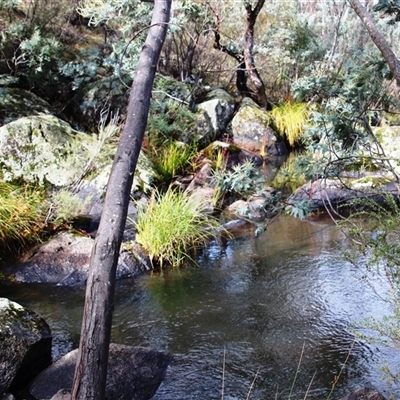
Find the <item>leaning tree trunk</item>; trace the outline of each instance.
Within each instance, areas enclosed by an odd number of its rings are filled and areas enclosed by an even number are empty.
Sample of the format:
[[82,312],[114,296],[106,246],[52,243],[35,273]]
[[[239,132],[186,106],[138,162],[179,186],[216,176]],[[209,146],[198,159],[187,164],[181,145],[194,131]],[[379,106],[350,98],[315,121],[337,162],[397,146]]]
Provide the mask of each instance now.
[[108,354],[111,332],[116,269],[123,233],[125,226],[133,178],[146,126],[151,94],[156,68],[161,50],[166,34],[172,0],[155,0],[154,5],[153,16],[146,41],[141,52],[136,73],[129,100],[127,119],[115,157],[109,180],[100,224],[91,255],[90,269],[88,278],[79,350],[72,390],[72,400],[103,400],[105,396]]
[[384,37],[378,29],[375,22],[365,7],[357,0],[348,0],[351,6],[362,21],[370,36],[372,40],[377,47],[388,64],[389,68],[393,75],[396,81],[397,85],[400,85],[400,63],[396,56],[385,39]]

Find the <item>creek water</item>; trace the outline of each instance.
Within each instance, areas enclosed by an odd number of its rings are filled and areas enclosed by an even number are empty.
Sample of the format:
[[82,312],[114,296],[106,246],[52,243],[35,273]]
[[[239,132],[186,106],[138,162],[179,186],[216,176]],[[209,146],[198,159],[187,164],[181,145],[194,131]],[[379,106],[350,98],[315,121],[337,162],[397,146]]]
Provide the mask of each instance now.
[[[288,399],[292,389],[291,399],[338,399],[360,386],[373,386],[388,396],[391,392],[400,399],[400,390],[384,383],[380,369],[386,363],[394,372],[400,359],[398,351],[375,342],[368,342],[359,338],[356,331],[373,338],[374,333],[363,327],[362,320],[371,316],[379,318],[390,313],[388,305],[382,301],[362,278],[364,272],[344,261],[340,250],[347,244],[329,220],[303,221],[281,216],[256,238],[251,230],[241,232],[241,236],[222,244],[213,243],[196,257],[197,265],[145,275],[139,278],[120,281],[117,286],[112,340],[117,343],[138,346],[147,346],[170,353],[175,357],[156,396],[155,400],[197,399],[201,400],[218,399]],[[37,285],[8,285],[0,286],[0,296],[9,298],[36,311],[48,321],[54,335],[53,356],[57,358],[77,346],[84,298],[84,289]]]

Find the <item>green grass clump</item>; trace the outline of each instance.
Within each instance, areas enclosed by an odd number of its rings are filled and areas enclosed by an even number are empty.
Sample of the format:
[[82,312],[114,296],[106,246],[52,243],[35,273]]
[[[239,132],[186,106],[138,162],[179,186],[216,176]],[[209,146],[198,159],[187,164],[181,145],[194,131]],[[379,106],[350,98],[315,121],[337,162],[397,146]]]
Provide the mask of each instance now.
[[297,143],[301,141],[303,137],[304,127],[308,117],[308,112],[307,105],[303,103],[290,103],[290,102],[274,108],[271,112],[273,118],[274,124],[280,133],[286,137],[288,141],[290,146],[294,146],[296,142]]
[[207,243],[209,239],[217,236],[217,228],[219,225],[217,220],[205,214],[204,211],[206,205],[204,201],[193,197],[184,192],[174,191],[170,186],[164,194],[156,191],[146,208],[138,208],[138,219],[135,223],[137,231],[136,239],[148,253],[152,261],[157,261],[161,267],[166,263],[176,266],[181,265],[185,257],[189,256],[190,250],[203,246]]
[[168,141],[160,145],[152,145],[149,149],[149,158],[153,163],[158,179],[164,182],[169,182],[174,178],[176,178],[178,174],[184,172],[191,164],[191,160],[195,153],[193,146],[189,146],[181,142],[173,141]]
[[19,252],[28,244],[38,240],[40,231],[44,217],[43,203],[44,199],[43,192],[30,186],[20,187],[4,182],[0,182],[0,247],[1,255],[9,254]]

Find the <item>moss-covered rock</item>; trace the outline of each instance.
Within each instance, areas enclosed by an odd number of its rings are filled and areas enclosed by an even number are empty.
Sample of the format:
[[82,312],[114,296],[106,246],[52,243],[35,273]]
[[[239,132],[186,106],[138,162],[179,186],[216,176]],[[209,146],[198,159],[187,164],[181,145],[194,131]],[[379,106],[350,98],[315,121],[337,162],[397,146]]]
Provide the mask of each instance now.
[[192,89],[189,84],[175,80],[173,78],[157,74],[154,84],[154,88],[152,94],[153,98],[157,101],[165,102],[166,101],[176,101],[179,105],[185,104],[189,104],[191,100]]
[[0,126],[7,124],[20,118],[35,115],[55,114],[56,112],[47,102],[34,94],[25,90],[17,88],[0,87]]
[[198,108],[203,110],[207,113],[210,118],[213,127],[215,131],[217,136],[223,133],[226,129],[228,124],[232,119],[235,108],[235,101],[233,97],[222,88],[216,88],[210,92],[207,96],[207,101],[204,102],[198,105]]
[[16,392],[25,386],[40,372],[50,364],[51,360],[51,345],[52,339],[50,329],[46,322],[42,318],[32,311],[26,309],[20,305],[5,298],[0,298],[0,394],[7,392]]
[[269,114],[250,99],[245,98],[242,102],[238,111],[232,121],[232,130],[234,143],[241,147],[253,152],[259,152],[262,154],[267,154],[270,147],[274,147],[277,140],[275,133],[269,126],[270,122],[270,118]]
[[[105,139],[96,135],[90,135],[73,130],[67,123],[51,115],[25,117],[0,127],[0,173],[3,180],[10,181],[20,179],[29,182],[43,184],[50,183],[53,190],[57,191],[61,188],[74,187],[74,196],[81,200],[84,210],[77,211],[93,215],[100,215],[117,145],[117,141],[112,138]],[[135,174],[132,191],[148,192],[155,178],[154,166],[141,151]]]
[[92,145],[93,140],[90,136],[74,130],[65,122],[51,115],[43,115],[20,118],[0,128],[0,163],[4,180],[12,180],[20,178],[30,182],[49,182],[55,186],[67,186],[76,180],[82,173],[90,157],[89,150]]
[[[92,215],[100,215],[101,213],[108,182],[111,170],[113,158],[101,168],[82,180],[79,185],[76,195],[83,201],[85,201],[85,213]],[[153,164],[141,150],[135,172],[132,188],[132,193],[140,192],[142,193],[146,193],[150,192],[155,181],[156,175]]]

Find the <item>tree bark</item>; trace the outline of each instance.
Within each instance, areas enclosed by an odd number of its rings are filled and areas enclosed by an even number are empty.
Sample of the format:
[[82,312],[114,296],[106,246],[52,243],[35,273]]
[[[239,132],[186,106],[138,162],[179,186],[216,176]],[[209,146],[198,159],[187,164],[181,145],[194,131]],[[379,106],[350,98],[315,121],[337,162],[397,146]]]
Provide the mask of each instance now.
[[[228,47],[221,44],[220,27],[220,17],[213,9],[215,20],[215,24],[213,29],[214,33],[214,43],[213,47],[227,54],[232,57],[239,63],[236,72],[236,87],[241,95],[251,98],[262,107],[268,108],[269,104],[267,98],[263,81],[256,68],[253,51],[254,43],[254,28],[258,15],[266,0],[258,0],[256,5],[253,10],[251,4],[246,2],[245,6],[247,17],[246,29],[244,37],[245,41],[244,49],[239,51]],[[252,87],[247,84],[249,76]]]
[[146,126],[152,88],[157,65],[163,43],[165,39],[169,18],[172,0],[156,0],[154,4],[153,16],[146,41],[141,52],[135,77],[130,96],[126,122],[114,160],[108,183],[102,215],[92,252],[86,294],[79,350],[72,390],[72,400],[103,400],[105,395],[108,355],[111,331],[114,302],[115,276],[120,247],[125,226],[133,178]]
[[253,10],[248,2],[245,6],[247,14],[247,25],[245,35],[245,45],[243,53],[247,72],[253,84],[254,88],[254,95],[259,105],[266,108],[268,103],[265,91],[265,87],[262,79],[259,74],[255,64],[253,52],[254,42],[254,28],[258,15],[262,8],[266,0],[259,0]]
[[384,37],[380,32],[377,27],[375,22],[365,7],[357,0],[349,0],[349,3],[363,23],[369,34],[372,40],[377,47],[388,64],[389,68],[393,75],[396,81],[397,85],[400,85],[400,63],[396,56],[390,47],[388,43]]

